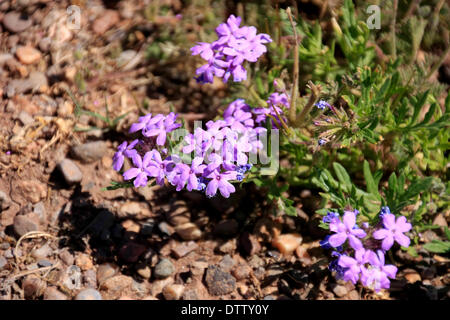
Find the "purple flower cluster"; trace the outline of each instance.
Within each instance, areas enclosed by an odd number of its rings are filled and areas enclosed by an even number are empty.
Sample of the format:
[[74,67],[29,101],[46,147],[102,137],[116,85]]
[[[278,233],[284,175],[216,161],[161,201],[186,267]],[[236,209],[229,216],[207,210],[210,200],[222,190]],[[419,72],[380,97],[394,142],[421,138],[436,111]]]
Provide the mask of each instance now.
[[191,48],[192,55],[200,55],[207,63],[196,70],[197,77],[197,81],[203,83],[213,83],[213,76],[222,77],[224,82],[228,81],[231,75],[233,76],[233,82],[239,82],[247,79],[247,72],[242,65],[245,61],[256,62],[260,56],[267,51],[265,44],[273,41],[268,34],[257,34],[256,28],[252,26],[247,26],[239,27],[242,18],[232,15],[228,18],[226,23],[221,23],[216,29],[218,40],[211,43],[200,42],[195,46]]
[[[242,181],[253,165],[248,161],[251,154],[255,155],[263,146],[260,136],[267,132],[266,128],[257,125],[255,120],[258,116],[242,98],[231,102],[225,111],[222,120],[210,121],[206,123],[206,130],[198,126],[193,133],[185,135],[181,154],[176,154],[166,148],[167,135],[182,125],[176,122],[176,116],[173,112],[166,116],[161,114],[153,115],[149,114],[139,118],[138,122],[133,124],[130,129],[130,133],[140,132],[142,137],[131,142],[123,142],[119,147],[113,158],[113,168],[118,172],[123,166],[125,158],[131,159],[133,167],[123,173],[124,180],[133,180],[134,187],[143,187],[147,185],[150,178],[154,178],[159,185],[163,185],[166,180],[179,191],[185,188],[189,191],[196,190],[205,192],[208,197],[212,197],[219,191],[221,195],[227,198],[236,190],[231,181]],[[185,159],[190,159],[187,164]]]
[[[254,112],[257,116],[255,120],[258,123],[264,123],[269,115],[272,119],[272,125],[274,128],[276,125],[281,126],[281,120],[283,120],[286,124],[287,120],[284,116],[283,117],[284,113],[283,108],[289,108],[290,104],[289,97],[285,93],[281,93],[275,92],[270,95],[267,101],[268,107],[266,108],[258,108],[254,109]],[[273,119],[275,119],[277,123],[274,123]]]
[[322,110],[326,109],[327,108],[331,108],[331,105],[327,102],[323,100],[321,100],[315,104],[316,107]]
[[[390,286],[390,279],[395,279],[397,268],[393,265],[385,265],[385,252],[389,250],[393,245],[394,241],[405,247],[409,247],[410,239],[404,233],[409,231],[413,227],[407,222],[405,217],[401,216],[396,219],[395,215],[391,213],[388,207],[383,207],[380,214],[381,223],[377,226],[377,230],[372,230],[366,222],[362,224],[363,228],[359,228],[357,224],[357,216],[359,212],[356,210],[352,211],[346,210],[341,221],[340,215],[335,212],[328,212],[322,221],[329,225],[329,229],[335,234],[326,236],[319,244],[325,249],[334,249],[331,256],[338,257],[329,264],[329,270],[336,272],[336,277],[355,284],[359,281],[365,286],[378,292],[382,289],[388,289]],[[381,244],[378,240],[382,240]]]

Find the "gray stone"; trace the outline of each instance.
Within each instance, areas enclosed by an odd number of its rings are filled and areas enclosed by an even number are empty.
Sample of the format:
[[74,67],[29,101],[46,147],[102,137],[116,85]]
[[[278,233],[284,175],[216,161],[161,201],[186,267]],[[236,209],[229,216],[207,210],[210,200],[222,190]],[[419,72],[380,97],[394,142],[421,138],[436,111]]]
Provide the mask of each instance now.
[[65,271],[62,279],[62,283],[67,289],[72,290],[77,290],[81,288],[81,283],[82,277],[81,270],[78,266],[74,265],[68,267]]
[[4,15],[3,20],[4,21],[2,21],[5,28],[9,31],[13,33],[16,33],[24,31],[32,25],[32,21],[31,18],[26,15],[22,14],[18,12],[10,12]]
[[219,267],[215,266],[209,266],[206,272],[205,280],[208,290],[211,295],[218,296],[225,295],[230,293],[234,291],[236,287],[236,281],[234,277],[230,273],[222,271]]
[[172,262],[168,259],[163,259],[155,266],[154,273],[155,277],[159,279],[167,278],[175,272],[175,268]]
[[143,223],[142,222],[141,230],[140,232],[142,236],[150,236],[153,234],[153,230],[155,225],[155,221],[151,219],[148,219],[148,220]]
[[4,258],[6,257],[0,256],[0,269],[4,268],[6,266],[7,262],[8,261]]
[[92,288],[96,288],[97,286],[97,277],[96,272],[92,269],[91,269],[83,272],[83,284],[87,287]]
[[228,272],[235,266],[236,262],[229,254],[225,255],[219,263],[219,267],[222,271],[227,272]]
[[49,267],[53,265],[53,263],[51,261],[44,259],[40,260],[37,263],[39,267]]
[[34,219],[30,219],[29,217],[23,215],[19,215],[14,218],[14,222],[13,227],[17,235],[22,236],[29,232],[34,231],[38,231],[39,229],[39,225]]
[[103,141],[93,141],[95,142],[90,142],[72,147],[72,152],[74,157],[85,162],[93,162],[102,158],[106,154],[107,150],[107,144]]
[[85,289],[81,291],[76,295],[75,300],[102,300],[102,297],[99,291],[95,290],[96,289],[88,288],[90,289]]
[[41,247],[36,249],[33,249],[31,252],[31,256],[35,258],[36,259],[44,259],[50,255],[52,251],[52,250],[48,244],[46,244]]
[[72,160],[68,159],[64,159],[58,164],[58,168],[64,177],[65,180],[68,185],[73,185],[77,183],[81,182],[83,175],[80,169],[79,168]]

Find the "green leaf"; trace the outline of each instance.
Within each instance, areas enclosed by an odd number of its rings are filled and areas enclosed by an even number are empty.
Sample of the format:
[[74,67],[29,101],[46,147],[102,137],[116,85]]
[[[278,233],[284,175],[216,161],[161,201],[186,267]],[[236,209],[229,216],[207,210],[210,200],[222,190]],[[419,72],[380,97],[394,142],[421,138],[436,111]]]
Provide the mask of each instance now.
[[366,181],[367,189],[368,192],[374,195],[379,195],[378,189],[378,185],[376,184],[371,172],[369,164],[367,160],[364,160],[363,168],[365,180]]
[[347,172],[345,168],[343,166],[336,162],[334,162],[333,165],[335,172],[340,183],[344,186],[346,191],[350,191],[352,186],[352,183],[350,177]]
[[423,247],[427,250],[434,253],[443,253],[450,252],[450,242],[448,241],[446,241],[434,240],[430,242],[425,244]]

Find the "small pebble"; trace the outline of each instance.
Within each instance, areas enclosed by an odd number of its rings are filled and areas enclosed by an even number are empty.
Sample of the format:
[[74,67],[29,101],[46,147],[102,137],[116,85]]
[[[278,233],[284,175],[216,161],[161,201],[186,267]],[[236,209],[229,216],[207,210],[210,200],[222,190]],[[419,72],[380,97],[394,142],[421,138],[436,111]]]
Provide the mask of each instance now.
[[68,185],[73,185],[82,181],[83,175],[81,171],[77,165],[71,160],[69,159],[64,159],[58,164],[58,168],[62,174],[65,180]]
[[278,236],[274,238],[272,242],[272,246],[278,249],[282,254],[287,255],[292,254],[302,242],[302,237],[298,234],[284,234]]
[[92,162],[99,160],[106,154],[107,150],[107,144],[103,141],[93,141],[95,142],[90,142],[72,147],[72,153],[74,157],[87,163]]
[[206,272],[205,280],[208,290],[211,295],[218,296],[225,295],[230,293],[234,291],[236,287],[236,281],[234,277],[230,274],[221,270],[218,266],[209,266]]
[[191,223],[184,223],[186,224],[179,225],[175,227],[175,230],[178,235],[184,240],[196,240],[201,238],[202,234],[201,230],[195,224]]
[[38,231],[40,228],[38,223],[33,219],[24,215],[14,216],[14,222],[13,226],[14,230],[18,236],[22,236],[29,232],[34,231]]
[[117,267],[110,263],[105,263],[101,265],[100,265],[97,270],[97,280],[99,285],[100,285],[109,278],[113,277],[116,273],[117,271]]
[[5,28],[9,31],[14,33],[18,33],[23,31],[30,27],[32,24],[32,20],[27,15],[12,11],[4,15],[3,20],[3,24]]
[[53,287],[49,287],[45,290],[44,295],[44,300],[68,300],[67,296],[55,288]]
[[333,289],[334,294],[338,297],[345,297],[343,296],[347,295],[348,291],[346,287],[342,285],[336,285]]
[[2,256],[0,256],[0,269],[2,269],[6,266],[7,262],[6,258]]
[[53,265],[53,263],[51,261],[43,259],[44,260],[39,260],[37,263],[39,267],[49,267]]
[[162,292],[166,300],[178,300],[180,299],[182,295],[184,290],[184,286],[180,284],[170,284],[164,287]]
[[198,248],[198,246],[195,242],[191,241],[189,241],[189,242],[176,245],[172,250],[172,252],[176,258],[180,258],[185,256]]
[[19,46],[16,51],[16,55],[20,62],[24,64],[33,64],[41,60],[42,56],[42,55],[39,50],[29,46]]
[[163,259],[155,266],[154,273],[155,277],[159,279],[163,279],[168,277],[171,275],[175,272],[175,268],[172,262],[168,259]]
[[102,298],[101,294],[97,290],[90,288],[89,289],[85,289],[79,292],[75,298],[75,300],[102,300]]

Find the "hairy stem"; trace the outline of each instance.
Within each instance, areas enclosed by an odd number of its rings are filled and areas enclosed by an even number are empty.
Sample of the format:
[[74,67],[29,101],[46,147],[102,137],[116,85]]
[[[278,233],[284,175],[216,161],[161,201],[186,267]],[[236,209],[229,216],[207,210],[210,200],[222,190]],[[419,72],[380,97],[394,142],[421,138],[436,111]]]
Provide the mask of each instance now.
[[296,123],[296,102],[298,90],[299,65],[299,46],[297,32],[295,24],[292,15],[290,7],[288,7],[286,11],[288,15],[294,34],[295,41],[294,54],[293,80],[292,92],[290,102],[289,119],[290,123]]
[[392,52],[392,56],[395,61],[396,57],[396,20],[398,5],[398,0],[394,0],[393,5],[394,5],[393,12],[394,10],[393,14],[394,14],[391,25],[391,38]]
[[442,65],[446,58],[450,50],[450,44],[442,55],[439,61],[433,67],[430,71],[425,78],[425,80],[428,80],[437,69]]
[[320,88],[315,85],[310,81],[309,80],[308,85],[308,86],[311,90],[311,94],[309,98],[307,103],[301,112],[295,123],[295,127],[299,128],[302,124],[307,115],[310,111],[317,99],[320,93]]

